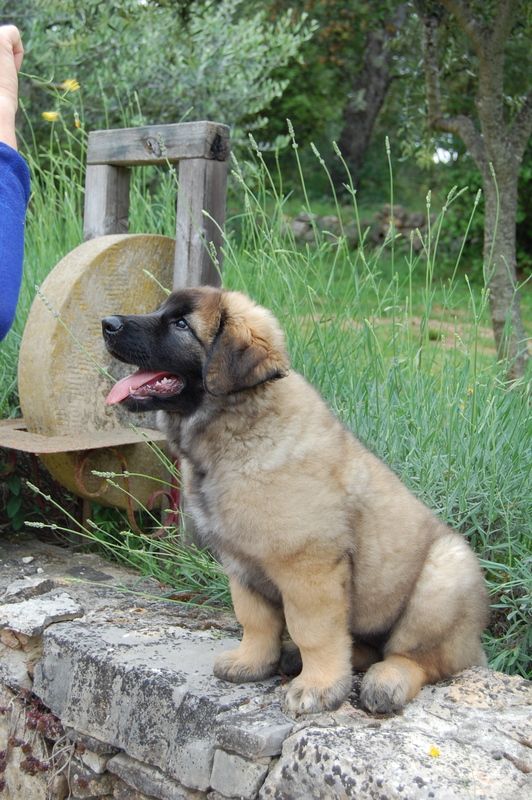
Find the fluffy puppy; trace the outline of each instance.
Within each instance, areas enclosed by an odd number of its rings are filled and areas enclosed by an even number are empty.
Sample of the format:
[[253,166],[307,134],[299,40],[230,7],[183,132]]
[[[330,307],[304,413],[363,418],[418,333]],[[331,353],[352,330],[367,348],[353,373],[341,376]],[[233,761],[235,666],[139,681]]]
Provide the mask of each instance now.
[[229,576],[235,612],[244,630],[240,646],[217,659],[214,672],[219,678],[236,682],[260,680],[278,671],[284,627],[297,647],[293,661],[300,671],[287,688],[286,706],[295,713],[337,708],[350,692],[352,668],[367,670],[362,683],[361,702],[370,712],[396,712],[425,685],[486,661],[480,639],[487,617],[486,592],[478,562],[465,540],[435,517],[378,458],[373,455],[336,419],[317,392],[290,367],[280,326],[271,313],[240,293],[205,287],[174,292],[155,313],[139,316],[113,316],[103,320],[103,333],[109,353],[140,368],[137,373],[117,383],[107,401],[124,403],[131,411],[159,410],[158,420],[173,453],[180,458],[187,510],[192,514],[200,541],[217,555]]

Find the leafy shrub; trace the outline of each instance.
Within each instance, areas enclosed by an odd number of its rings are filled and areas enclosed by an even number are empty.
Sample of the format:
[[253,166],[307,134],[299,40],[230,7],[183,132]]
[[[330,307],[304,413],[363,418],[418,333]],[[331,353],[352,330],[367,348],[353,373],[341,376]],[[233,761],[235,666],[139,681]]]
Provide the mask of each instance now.
[[[288,10],[272,21],[264,8],[248,7],[243,0],[203,0],[197,3],[126,0],[115,0],[111,3],[92,0],[82,3],[71,0],[20,0],[14,12],[10,0],[0,0],[0,21],[16,22],[22,30],[26,51],[24,71],[38,77],[30,86],[22,86],[26,106],[35,120],[34,108],[53,111],[54,98],[46,95],[66,79],[78,79],[83,85],[84,118],[89,128],[120,127],[126,119],[130,125],[210,118],[233,126],[232,141],[237,144],[244,139],[244,130],[258,130],[266,123],[268,105],[284,91],[289,81],[278,70],[297,57],[302,44],[312,36],[315,26],[304,13],[296,17]],[[42,141],[47,127],[41,122],[36,130],[38,140]]]

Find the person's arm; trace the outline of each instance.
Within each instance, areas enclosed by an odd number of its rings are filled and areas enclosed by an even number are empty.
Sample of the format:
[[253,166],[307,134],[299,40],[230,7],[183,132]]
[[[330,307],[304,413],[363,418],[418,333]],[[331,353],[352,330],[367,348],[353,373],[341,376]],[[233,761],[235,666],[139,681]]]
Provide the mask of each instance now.
[[15,117],[18,104],[18,78],[17,73],[22,63],[23,49],[20,34],[15,26],[0,26],[0,340],[4,338],[12,324],[15,314],[21,282],[24,244],[24,228],[26,209],[30,193],[29,172],[26,162],[16,151],[17,147],[15,132]]

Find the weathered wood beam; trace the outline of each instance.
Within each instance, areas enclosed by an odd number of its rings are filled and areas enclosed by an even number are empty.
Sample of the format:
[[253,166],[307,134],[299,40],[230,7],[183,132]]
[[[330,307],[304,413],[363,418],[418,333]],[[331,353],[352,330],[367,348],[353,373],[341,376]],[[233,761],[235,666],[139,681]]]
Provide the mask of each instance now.
[[229,156],[229,126],[208,121],[194,122],[97,131],[89,133],[87,165],[105,164],[117,166],[131,166],[147,164],[161,164],[188,159],[205,159],[224,162]]

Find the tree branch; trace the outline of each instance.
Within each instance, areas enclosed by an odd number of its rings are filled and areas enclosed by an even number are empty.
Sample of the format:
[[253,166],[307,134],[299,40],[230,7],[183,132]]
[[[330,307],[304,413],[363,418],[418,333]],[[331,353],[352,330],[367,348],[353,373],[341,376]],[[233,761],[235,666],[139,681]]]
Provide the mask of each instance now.
[[470,117],[463,115],[450,116],[443,113],[441,103],[440,79],[437,38],[439,19],[433,15],[426,15],[422,17],[423,29],[423,51],[429,126],[434,129],[452,133],[461,138],[480,169],[484,170],[487,166],[487,159],[483,139]]
[[456,116],[444,118],[440,126],[440,130],[449,132],[460,137],[473,157],[480,170],[484,171],[488,164],[488,160],[486,155],[483,137],[479,132],[471,118],[465,115],[456,115]]
[[443,7],[455,16],[461,28],[471,41],[475,51],[480,59],[486,54],[486,37],[490,35],[489,29],[479,20],[475,16],[470,4],[465,0],[440,0]]
[[497,0],[492,15],[491,27],[478,20],[475,16],[470,3],[466,0],[440,0],[443,7],[455,17],[459,26],[469,39],[478,59],[478,75],[479,89],[477,95],[477,109],[482,122],[483,131],[490,130],[494,136],[505,125],[504,104],[504,75],[505,45],[511,31],[516,9],[516,0]]

